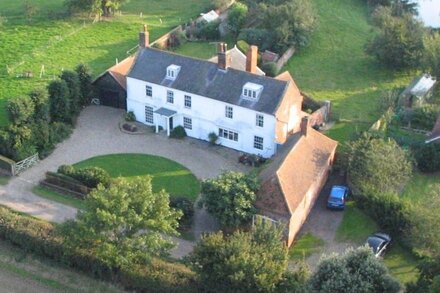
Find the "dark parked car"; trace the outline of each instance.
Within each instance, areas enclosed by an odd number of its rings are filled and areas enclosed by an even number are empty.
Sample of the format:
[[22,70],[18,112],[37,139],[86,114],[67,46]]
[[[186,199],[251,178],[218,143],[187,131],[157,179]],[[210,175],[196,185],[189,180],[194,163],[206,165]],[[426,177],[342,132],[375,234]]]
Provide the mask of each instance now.
[[332,209],[343,210],[345,207],[345,202],[347,198],[349,190],[348,187],[336,185],[334,185],[331,190],[330,194],[327,201],[327,208]]
[[382,256],[387,248],[388,248],[391,242],[391,237],[388,235],[384,233],[376,233],[367,238],[367,242],[368,246],[372,249],[375,256],[378,257]]

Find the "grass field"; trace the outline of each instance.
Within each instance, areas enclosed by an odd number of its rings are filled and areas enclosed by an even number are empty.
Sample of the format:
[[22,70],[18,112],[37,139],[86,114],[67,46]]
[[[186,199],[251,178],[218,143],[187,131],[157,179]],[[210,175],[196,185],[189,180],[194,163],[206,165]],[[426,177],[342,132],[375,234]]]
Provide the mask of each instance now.
[[[7,21],[0,28],[0,88],[0,126],[7,125],[8,121],[5,112],[6,101],[11,98],[28,93],[31,89],[44,86],[64,69],[71,69],[80,63],[85,63],[91,66],[95,76],[114,64],[116,57],[120,60],[127,56],[127,50],[134,48],[137,44],[138,33],[142,24],[147,23],[150,29],[150,36],[153,41],[177,25],[187,21],[205,11],[209,5],[210,0],[189,0],[185,1],[175,0],[160,1],[132,0],[126,5],[122,7],[122,15],[109,20],[93,23],[92,19],[79,17],[55,19],[52,16],[63,12],[62,0],[43,0],[30,2],[38,8],[37,15],[29,22],[23,16],[23,7],[25,0],[0,1],[0,13]],[[28,79],[16,78],[25,71],[32,71],[35,78]],[[38,78],[42,64],[46,73],[42,79]]]
[[56,292],[124,292],[109,284],[95,280],[79,273],[67,269],[49,260],[35,257],[28,255],[20,249],[12,246],[4,241],[0,241],[0,279],[5,282],[12,277],[19,280],[27,290],[24,292],[33,292],[33,284],[40,284]]
[[92,166],[100,167],[106,170],[114,178],[119,177],[132,178],[130,177],[150,175],[152,176],[153,191],[157,192],[164,189],[173,196],[185,196],[194,201],[200,192],[200,184],[196,177],[187,169],[181,165],[175,162],[162,157],[138,154],[117,154],[95,157],[78,163],[73,166],[78,168]]
[[300,261],[305,259],[312,254],[320,252],[325,244],[323,240],[310,233],[305,233],[307,234],[302,235],[299,239],[295,241],[289,252],[289,259],[295,261]]

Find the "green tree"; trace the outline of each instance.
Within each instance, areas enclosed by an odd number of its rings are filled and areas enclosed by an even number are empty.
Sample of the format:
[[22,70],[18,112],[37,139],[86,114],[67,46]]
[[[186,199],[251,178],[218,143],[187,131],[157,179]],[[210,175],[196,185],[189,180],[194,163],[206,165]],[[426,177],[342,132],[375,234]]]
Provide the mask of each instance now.
[[321,260],[316,271],[309,280],[310,292],[357,292],[361,293],[378,292],[400,292],[400,284],[393,278],[392,278],[384,264],[374,256],[370,248],[366,247],[361,247],[355,250],[349,250],[342,256],[335,254],[327,257]]
[[235,172],[226,172],[214,179],[208,179],[202,182],[202,191],[203,197],[202,202],[207,208],[207,210],[217,218],[224,227],[236,227],[249,222],[256,211],[254,205],[256,198],[256,193],[259,187],[259,185],[256,177]]
[[80,83],[78,75],[75,71],[69,71],[67,70],[62,72],[60,78],[65,81],[69,90],[69,97],[70,111],[72,111],[73,116],[75,116],[79,114],[80,110],[80,101],[81,97],[80,87]]
[[78,75],[79,80],[80,84],[81,99],[80,104],[81,106],[85,106],[89,104],[91,99],[92,91],[92,82],[91,71],[89,67],[87,65],[83,64],[79,64],[75,69],[75,70]]
[[231,32],[234,36],[237,36],[241,28],[242,28],[245,23],[248,10],[247,6],[244,4],[239,2],[235,2],[229,11],[228,16],[228,27]]
[[423,144],[414,148],[413,151],[414,156],[417,162],[417,166],[420,171],[425,172],[435,172],[440,171],[440,144],[436,143],[430,143],[428,144]]
[[376,191],[380,193],[397,191],[401,189],[410,177],[412,172],[412,165],[408,157],[408,153],[404,150],[392,139],[384,139],[375,137],[367,133],[362,136],[357,140],[349,144],[348,159],[348,175],[353,185],[361,191],[366,189]]
[[33,103],[35,108],[33,119],[34,121],[39,122],[46,122],[50,121],[50,117],[48,99],[48,95],[46,90],[41,89],[37,89],[32,91],[29,95],[29,96]]
[[171,240],[163,235],[177,235],[176,229],[182,212],[169,208],[169,195],[164,191],[153,193],[150,177],[139,177],[132,180],[118,179],[107,189],[100,185],[90,193],[85,202],[85,209],[79,212],[76,221],[70,221],[62,226],[61,233],[65,238],[65,245],[73,249],[85,249],[94,251],[96,255],[110,266],[122,268],[135,264],[147,264],[153,256],[165,256],[173,246]]
[[435,293],[439,292],[440,278],[440,256],[433,258],[427,258],[422,261],[418,266],[420,273],[417,282],[409,284],[406,289],[407,293]]
[[67,6],[71,12],[81,11],[82,12],[86,12],[94,14],[98,16],[104,15],[105,17],[109,17],[116,11],[120,8],[122,4],[128,1],[126,0],[67,0],[66,3]]
[[267,223],[257,222],[250,232],[238,231],[227,237],[220,232],[202,237],[202,240],[198,243],[189,257],[189,261],[193,269],[210,292],[273,292],[282,287],[286,292],[295,292],[291,290],[303,287],[307,273],[303,270],[287,277],[290,281],[286,281],[288,261],[288,249],[282,241],[283,237],[283,229]]
[[398,17],[390,15],[392,10],[383,10],[380,14],[380,21],[376,18],[375,23],[379,25],[379,34],[366,44],[366,51],[369,55],[373,56],[382,64],[392,69],[400,70],[407,68],[415,68],[419,66],[424,51],[423,40],[426,30],[421,22],[414,18],[414,16],[408,13]]
[[434,76],[439,80],[440,78],[440,32],[433,32],[432,34],[424,38],[424,47],[425,47],[423,59],[423,64],[425,69],[426,69]]
[[69,89],[66,82],[63,80],[55,80],[50,83],[48,87],[49,99],[50,115],[52,121],[61,122],[72,123],[72,118],[73,116],[70,109]]
[[14,124],[18,125],[22,125],[31,122],[34,115],[35,109],[34,104],[30,98],[25,96],[22,96],[9,100],[7,107],[8,116],[10,121]]

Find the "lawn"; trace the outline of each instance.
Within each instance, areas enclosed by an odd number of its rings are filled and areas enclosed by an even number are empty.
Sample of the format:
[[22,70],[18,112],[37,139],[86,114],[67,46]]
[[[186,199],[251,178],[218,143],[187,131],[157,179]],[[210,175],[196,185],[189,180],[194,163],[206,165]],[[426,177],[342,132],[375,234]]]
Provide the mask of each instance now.
[[[337,231],[337,239],[341,241],[349,240],[359,245],[363,245],[370,234],[379,231],[379,228],[373,219],[366,215],[360,210],[354,206],[353,202],[349,202],[346,208],[343,219]],[[390,271],[392,275],[398,279],[403,285],[407,282],[416,280],[418,276],[417,264],[417,260],[410,252],[406,250],[397,242],[393,242],[391,247],[385,255],[383,261]]]
[[302,235],[299,239],[295,241],[289,252],[289,259],[295,261],[299,261],[303,260],[312,254],[320,252],[325,244],[323,240],[310,233],[305,233],[307,234]]
[[[37,87],[43,87],[60,73],[62,69],[71,69],[80,63],[88,64],[92,68],[94,77],[115,63],[116,57],[120,60],[127,56],[127,51],[134,48],[137,44],[138,32],[144,23],[149,24],[151,40],[156,39],[177,25],[183,23],[207,10],[210,0],[192,0],[184,1],[176,0],[158,1],[132,0],[126,5],[122,7],[122,15],[100,22],[93,23],[92,19],[79,17],[65,17],[61,15],[64,10],[61,0],[44,0],[31,2],[38,10],[36,16],[29,22],[23,16],[23,7],[25,0],[16,1],[0,1],[0,13],[7,20],[0,28],[0,88],[0,126],[8,123],[5,111],[5,107],[7,99],[22,95]],[[26,71],[32,71],[35,77],[27,79],[16,77]],[[39,74],[43,64],[45,69],[45,75],[40,79]]]
[[5,185],[9,182],[10,178],[11,177],[8,177],[0,176],[0,185]]
[[152,175],[153,191],[157,192],[164,189],[172,196],[184,196],[194,201],[200,192],[200,184],[196,177],[185,167],[171,160],[162,157],[139,154],[115,154],[96,157],[77,163],[74,166],[79,168],[91,166],[100,167],[107,171],[114,178],[118,177],[131,178],[138,176]]
[[434,185],[440,184],[440,173],[427,174],[425,173],[415,172],[409,182],[408,182],[402,195],[404,198],[409,200],[413,203],[417,203],[420,201],[424,201],[431,191]]
[[32,192],[37,195],[41,197],[61,203],[67,205],[74,207],[78,209],[83,209],[85,206],[83,201],[68,195],[61,194],[57,192],[51,190],[45,187],[39,186],[37,186],[33,188]]

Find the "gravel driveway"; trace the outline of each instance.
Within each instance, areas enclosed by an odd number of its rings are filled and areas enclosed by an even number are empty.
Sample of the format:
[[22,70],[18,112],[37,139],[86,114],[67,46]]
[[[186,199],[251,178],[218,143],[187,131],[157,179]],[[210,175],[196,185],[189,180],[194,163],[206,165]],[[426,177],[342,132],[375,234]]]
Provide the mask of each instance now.
[[306,260],[312,270],[315,269],[322,254],[328,255],[334,253],[343,253],[347,248],[355,246],[353,243],[336,240],[336,233],[343,217],[343,211],[332,211],[327,209],[326,206],[328,196],[333,185],[344,185],[343,177],[339,176],[339,174],[332,174],[327,181],[301,230],[298,239],[304,234],[309,233],[325,241],[322,251],[310,255]]
[[[238,152],[220,147],[209,147],[207,143],[188,138],[181,140],[170,139],[163,135],[150,134],[140,135],[127,134],[120,131],[119,124],[125,111],[113,108],[101,106],[90,106],[83,110],[79,118],[74,132],[69,139],[58,145],[56,149],[51,155],[17,177],[12,178],[7,186],[0,186],[0,204],[5,205],[15,210],[26,213],[53,222],[59,223],[75,217],[77,209],[39,197],[31,192],[32,188],[43,179],[46,171],[56,171],[59,166],[65,164],[73,164],[91,157],[108,154],[125,153],[141,153],[162,156],[175,161],[185,166],[193,172],[197,178],[202,179],[214,177],[218,175],[224,170],[246,171],[245,167],[237,163]],[[194,232],[197,237],[203,232],[216,230],[217,226],[215,221],[203,210],[196,209]],[[192,250],[193,243],[178,239],[182,247],[177,249],[176,256],[183,256]]]

